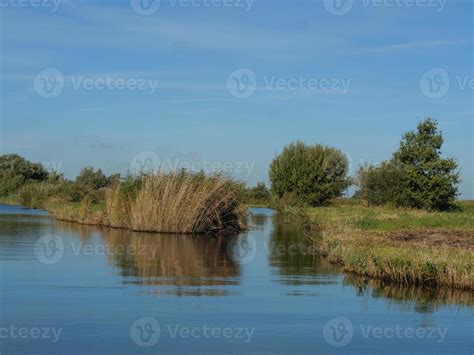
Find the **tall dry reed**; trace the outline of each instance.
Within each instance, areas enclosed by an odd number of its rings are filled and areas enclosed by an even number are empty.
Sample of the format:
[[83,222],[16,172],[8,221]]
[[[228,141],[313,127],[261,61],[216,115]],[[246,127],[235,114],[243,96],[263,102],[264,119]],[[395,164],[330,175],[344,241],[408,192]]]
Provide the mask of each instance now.
[[122,184],[115,185],[106,195],[107,215],[111,226],[141,231],[168,233],[211,234],[236,233],[246,228],[246,217],[241,205],[242,188],[238,184],[229,179],[219,175],[207,176],[199,174],[181,172],[165,173],[161,172],[150,176],[139,177],[140,181],[134,188],[123,188]]

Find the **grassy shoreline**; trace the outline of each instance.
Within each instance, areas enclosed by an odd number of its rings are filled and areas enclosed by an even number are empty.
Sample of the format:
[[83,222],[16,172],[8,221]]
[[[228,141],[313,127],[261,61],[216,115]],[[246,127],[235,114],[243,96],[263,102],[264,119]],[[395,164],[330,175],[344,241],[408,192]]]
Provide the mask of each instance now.
[[152,175],[138,177],[116,182],[111,186],[96,192],[96,196],[103,196],[95,201],[87,195],[79,202],[73,202],[62,183],[53,185],[45,183],[32,184],[20,190],[19,194],[3,197],[1,201],[33,208],[40,208],[48,211],[59,220],[67,221],[90,225],[97,225],[142,232],[219,235],[235,234],[247,229],[247,217],[242,204],[241,185],[221,175],[209,175],[178,172],[176,173],[159,173]]
[[[442,286],[463,290],[474,291],[474,201],[459,202],[459,210],[455,212],[429,212],[417,210],[403,210],[387,207],[366,207],[359,201],[341,200],[325,207],[300,209],[288,208],[284,211],[294,216],[296,220],[305,224],[307,233],[325,257],[331,262],[342,266],[345,272],[371,279],[400,283],[404,285],[437,287]],[[57,219],[82,224],[128,229],[109,223],[106,202],[92,203],[83,201],[79,203],[56,201],[52,198],[43,207]],[[21,205],[18,197],[12,196],[0,198],[0,203]]]
[[338,201],[330,207],[310,208],[303,210],[312,228],[312,238],[323,254],[332,262],[342,265],[345,271],[369,278],[402,283],[406,285],[443,286],[474,291],[474,201],[458,202],[459,210],[455,212],[429,212],[417,210],[403,210],[386,207],[365,207],[360,201]]

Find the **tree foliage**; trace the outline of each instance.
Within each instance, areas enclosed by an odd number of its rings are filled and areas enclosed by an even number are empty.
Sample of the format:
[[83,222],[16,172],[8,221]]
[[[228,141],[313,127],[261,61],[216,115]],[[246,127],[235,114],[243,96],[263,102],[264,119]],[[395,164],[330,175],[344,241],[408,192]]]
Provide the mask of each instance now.
[[96,170],[91,167],[86,167],[81,170],[79,175],[77,176],[75,181],[78,186],[90,189],[96,190],[107,186],[107,177],[100,169]]
[[270,178],[272,191],[277,197],[288,199],[289,195],[295,202],[306,204],[312,206],[322,205],[330,199],[342,195],[343,191],[350,185],[350,180],[347,175],[348,171],[348,161],[346,157],[340,150],[318,144],[313,146],[307,145],[299,141],[290,144],[284,148],[283,152],[272,161],[269,174]]
[[270,196],[271,196],[270,192],[264,182],[258,182],[256,186],[247,188],[245,192],[246,196],[246,201],[250,203],[265,203],[270,201]]
[[7,195],[15,192],[24,184],[32,182],[45,181],[48,177],[48,173],[40,163],[33,163],[16,154],[0,155],[0,195]]
[[459,173],[457,169],[457,162],[451,158],[442,158],[441,150],[444,140],[435,120],[428,118],[418,124],[417,130],[406,133],[401,140],[399,149],[393,154],[392,159],[376,167],[370,166],[361,168],[358,175],[361,195],[373,204],[391,203],[397,206],[435,210],[444,210],[450,208],[457,195],[459,181]]

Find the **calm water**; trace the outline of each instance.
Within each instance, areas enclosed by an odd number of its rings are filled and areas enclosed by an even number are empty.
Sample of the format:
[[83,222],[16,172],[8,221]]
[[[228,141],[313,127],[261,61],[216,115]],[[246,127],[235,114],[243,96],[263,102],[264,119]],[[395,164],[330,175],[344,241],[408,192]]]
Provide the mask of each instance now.
[[350,278],[318,258],[298,229],[267,209],[252,209],[251,221],[255,228],[239,237],[223,239],[199,237],[143,234],[83,226],[55,221],[44,212],[0,205],[0,354],[76,354],[203,353],[320,354],[339,353],[380,354],[421,353],[472,354],[474,350],[473,294],[446,290],[429,291],[417,288],[402,288]]

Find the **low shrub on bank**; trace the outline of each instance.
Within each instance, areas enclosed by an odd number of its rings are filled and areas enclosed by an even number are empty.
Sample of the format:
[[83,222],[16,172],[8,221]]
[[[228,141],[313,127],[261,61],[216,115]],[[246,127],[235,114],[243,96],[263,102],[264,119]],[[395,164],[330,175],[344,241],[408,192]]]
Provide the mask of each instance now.
[[223,234],[239,232],[246,227],[246,215],[241,207],[242,197],[242,187],[237,183],[225,177],[218,175],[209,176],[199,173],[191,173],[183,172],[162,173],[138,178],[138,182],[125,184],[123,182],[115,184],[106,194],[106,208],[110,226],[131,229],[137,231],[146,231],[167,233],[212,234]]
[[247,187],[245,190],[245,203],[251,205],[256,205],[269,206],[271,203],[271,194],[269,190],[266,186],[264,182],[258,182],[256,186],[252,187]]

